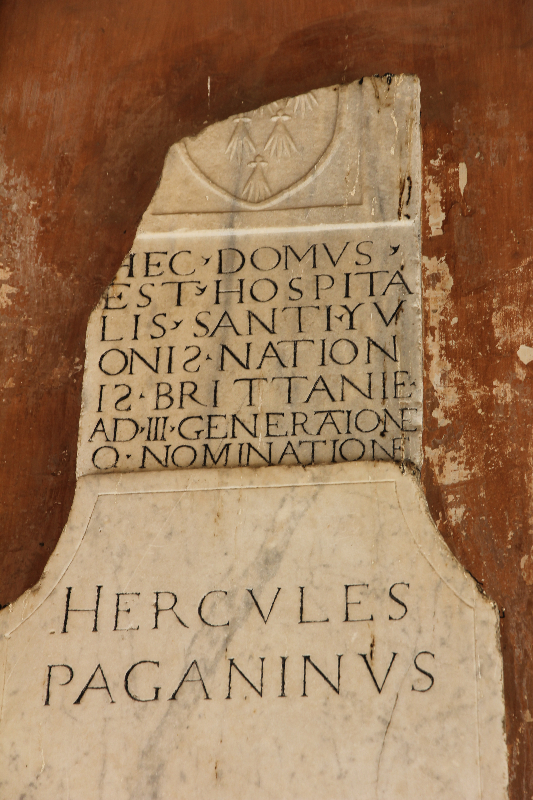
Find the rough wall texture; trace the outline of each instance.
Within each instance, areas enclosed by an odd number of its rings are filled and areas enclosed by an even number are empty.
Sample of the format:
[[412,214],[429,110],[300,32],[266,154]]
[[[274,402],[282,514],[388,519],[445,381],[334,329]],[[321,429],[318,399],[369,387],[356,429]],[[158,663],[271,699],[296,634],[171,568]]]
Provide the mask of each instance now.
[[533,796],[533,668],[533,435],[533,368],[520,346],[533,347],[532,299],[533,237],[531,206],[533,191],[531,56],[533,45],[533,6],[526,0],[383,0],[378,4],[365,0],[204,0],[195,4],[173,0],[4,0],[0,7],[1,162],[0,206],[1,444],[0,602],[7,603],[38,580],[66,520],[72,500],[85,332],[88,315],[131,244],[138,221],[154,190],[168,145],[214,121],[278,98],[375,73],[414,72],[421,80],[424,159],[424,225],[426,402],[424,483],[433,515],[454,552],[501,608],[512,800]]

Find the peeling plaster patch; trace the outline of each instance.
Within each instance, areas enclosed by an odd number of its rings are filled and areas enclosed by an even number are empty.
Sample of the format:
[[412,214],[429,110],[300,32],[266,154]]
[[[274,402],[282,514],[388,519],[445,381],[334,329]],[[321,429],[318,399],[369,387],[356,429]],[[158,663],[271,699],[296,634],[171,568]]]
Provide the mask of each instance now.
[[[13,303],[8,295],[18,292],[18,289],[7,284],[0,285],[0,308],[4,308]],[[7,281],[10,277],[13,271],[8,268],[4,267],[0,261],[0,281]]]
[[533,361],[533,348],[525,345],[521,345],[517,352],[517,354],[521,361],[526,365]]
[[515,361],[515,372],[517,376],[518,379],[522,381],[526,379],[528,376],[527,371],[524,367],[519,361]]
[[0,308],[4,308],[13,303],[8,295],[18,292],[18,289],[7,284],[2,284],[0,287]]
[[[528,505],[528,523],[531,535],[533,535],[533,501],[532,497],[533,489],[533,437],[530,433],[527,451],[527,457],[525,462],[528,468],[524,477],[524,481],[527,497],[529,498]],[[533,563],[531,563],[530,567],[533,575]],[[530,562],[533,562],[530,556]]]
[[529,255],[520,262],[517,267],[513,268],[509,286],[500,294],[495,293],[492,297],[492,322],[497,349],[507,357],[512,353],[516,353],[518,358],[514,359],[513,366],[520,380],[524,380],[529,372],[522,367],[533,361],[533,347],[520,343],[527,342],[533,343],[533,324],[531,316],[523,311],[529,305],[528,294],[533,260],[533,256]]
[[443,157],[442,150],[438,147],[437,154],[437,159],[430,160],[430,163],[433,167],[437,167],[441,166],[442,162],[442,155]]
[[471,470],[466,466],[463,442],[461,438],[460,446],[462,452],[455,452],[449,451],[443,454],[441,449],[437,449],[425,448],[426,455],[439,478],[439,484],[446,486],[450,486],[462,483],[468,481],[471,477]]
[[516,330],[516,326],[512,326],[510,321],[516,316],[516,308],[510,305],[495,304],[495,309],[492,315],[492,322],[495,335],[497,342],[497,346],[500,351],[504,351],[516,346],[513,338],[524,333]]
[[427,205],[427,217],[431,232],[430,236],[437,236],[443,234],[442,224],[445,219],[445,214],[441,206],[442,194],[439,186],[431,176],[427,184],[428,187],[424,195]]
[[435,408],[432,413],[432,416],[438,420],[439,427],[444,427],[451,424],[451,420],[445,418],[445,416],[440,408]]
[[502,382],[496,379],[493,382],[493,394],[498,402],[498,403],[503,404],[508,404],[512,402],[514,398],[514,393],[512,388],[510,384]]
[[[425,342],[427,356],[426,365],[427,374],[436,396],[439,407],[432,412],[433,417],[438,420],[439,427],[453,425],[454,411],[460,401],[458,385],[464,388],[475,403],[481,398],[467,386],[467,375],[456,373],[446,357],[446,347],[450,344],[449,335],[449,298],[454,283],[445,259],[423,257],[423,262],[425,291],[427,314],[427,332]],[[426,446],[425,454],[441,484],[450,486],[467,481],[473,476],[467,464],[467,455],[465,443],[462,438],[458,441],[452,434],[453,449],[445,452],[442,447],[431,448]]]
[[489,101],[487,105],[487,118],[496,122],[498,128],[506,128],[509,124],[509,112],[507,108],[503,108],[498,104],[493,101]]
[[75,363],[79,361],[77,358],[73,366],[68,359],[62,354],[57,365],[51,372],[49,377],[50,385],[54,388],[60,387],[70,380],[75,374],[81,370],[83,366],[81,363]]
[[520,565],[522,573],[522,576],[526,584],[529,586],[533,585],[533,558],[529,555],[524,555],[520,561]]
[[466,186],[467,182],[467,167],[465,162],[459,162],[459,186],[462,197],[464,194],[464,190]]
[[[527,521],[531,533],[533,529],[533,502],[532,498],[533,486],[533,435],[530,434],[525,463],[527,465],[524,476],[524,486],[526,497],[528,497],[527,508]],[[533,547],[528,555],[523,556],[521,563],[522,575],[525,581],[528,586],[533,585]],[[517,360],[516,364],[522,371],[526,372],[525,368]]]
[[533,257],[527,257],[520,262],[517,269],[519,270],[529,265],[533,261]]
[[[36,186],[34,182],[23,173],[19,175],[0,158],[0,206],[5,220],[13,234],[7,244],[4,261],[15,264],[23,260],[28,264],[33,265],[33,271],[27,275],[33,283],[41,291],[42,272],[40,268],[41,257],[37,247],[37,239],[41,229],[41,224],[39,218],[33,211],[33,206],[43,201],[43,189]],[[5,280],[11,276],[11,270],[6,267],[4,263],[0,262],[0,280]],[[11,300],[7,299],[7,303],[3,306],[11,304]]]
[[448,516],[452,524],[456,525],[461,524],[466,510],[466,506],[454,507],[448,508]]
[[442,328],[443,314],[454,282],[445,259],[435,257],[431,258],[423,257],[423,263],[425,282],[425,291],[428,313],[428,335],[425,342],[429,352],[429,378],[439,398],[439,405],[454,406],[458,400],[455,390],[443,385],[442,376],[450,371],[451,365],[445,357],[445,347],[446,343],[445,334]]

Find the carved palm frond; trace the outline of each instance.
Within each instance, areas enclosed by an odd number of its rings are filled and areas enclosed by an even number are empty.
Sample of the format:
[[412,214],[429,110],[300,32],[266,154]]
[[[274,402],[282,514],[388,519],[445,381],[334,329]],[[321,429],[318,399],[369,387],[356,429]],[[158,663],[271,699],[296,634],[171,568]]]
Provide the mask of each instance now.
[[242,194],[243,199],[256,203],[270,197],[272,193],[265,175],[264,170],[267,163],[259,154],[254,161],[247,164],[253,170],[244,187]]
[[250,124],[250,118],[245,117],[241,117],[234,120],[235,128],[226,148],[225,153],[229,155],[230,160],[236,160],[239,164],[242,163],[243,159],[256,152],[256,148],[254,142],[249,134],[246,126]]
[[285,157],[289,157],[295,152],[297,152],[297,148],[291,135],[283,122],[277,121],[275,126],[265,145],[265,151],[274,157],[278,158]]
[[292,98],[292,111],[296,114],[305,117],[306,113],[314,110],[318,106],[318,102],[313,92],[308,93]]

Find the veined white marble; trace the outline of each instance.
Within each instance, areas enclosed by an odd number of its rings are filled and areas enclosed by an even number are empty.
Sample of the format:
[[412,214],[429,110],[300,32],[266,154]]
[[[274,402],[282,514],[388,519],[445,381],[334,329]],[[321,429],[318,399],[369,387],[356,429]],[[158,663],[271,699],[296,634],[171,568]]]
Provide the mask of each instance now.
[[304,468],[208,470],[81,477],[68,525],[39,585],[1,613],[0,797],[46,800],[195,800],[322,800],[326,798],[379,800],[503,800],[506,796],[506,758],[497,611],[450,555],[431,521],[418,483],[395,465],[364,463]]

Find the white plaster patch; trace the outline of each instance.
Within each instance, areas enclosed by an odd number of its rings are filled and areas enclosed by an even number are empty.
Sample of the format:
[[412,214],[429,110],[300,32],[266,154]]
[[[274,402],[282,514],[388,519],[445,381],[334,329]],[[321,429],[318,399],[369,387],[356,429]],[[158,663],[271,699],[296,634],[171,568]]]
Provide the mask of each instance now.
[[[426,343],[426,350],[429,357],[426,363],[426,372],[437,396],[438,407],[432,414],[439,422],[439,427],[444,427],[453,417],[454,410],[459,402],[459,393],[452,374],[452,366],[446,357],[447,330],[446,319],[446,312],[453,281],[447,264],[444,258],[431,258],[423,257],[423,266],[425,274],[426,297],[428,316]],[[447,452],[444,457],[440,448],[425,447],[425,455],[444,485],[451,485],[465,481],[470,477],[470,472],[466,466],[464,455],[456,452]],[[463,450],[465,444],[461,442],[458,446],[459,450]],[[474,401],[479,399],[472,393]],[[466,376],[462,375],[463,384]]]
[[442,151],[439,147],[437,153],[437,158],[435,159],[430,160],[430,164],[434,167],[440,167],[442,163]]
[[493,383],[493,393],[499,403],[506,404],[512,402],[514,393],[512,388],[510,384],[494,380]]
[[[440,393],[442,389],[442,373],[450,370],[451,366],[444,355],[445,339],[445,334],[442,328],[442,318],[453,284],[453,280],[445,259],[435,257],[431,258],[423,257],[423,264],[426,280],[426,297],[428,312],[428,325],[429,335],[426,340],[430,358],[429,367],[429,378],[435,390]],[[449,386],[446,390],[446,402],[454,406],[458,399],[456,395],[452,401]]]
[[458,446],[462,449],[458,451],[448,451],[442,457],[442,452],[439,448],[434,450],[426,445],[425,452],[426,456],[439,476],[439,482],[445,486],[451,486],[465,482],[471,478],[472,474],[471,470],[466,466],[463,448],[464,448],[462,438]]
[[526,345],[521,345],[517,352],[517,354],[521,361],[526,365],[533,361],[533,348]]
[[9,297],[9,295],[18,292],[18,289],[7,284],[3,284],[0,288],[0,308],[4,308],[12,304],[12,300]]
[[438,236],[443,234],[442,225],[445,219],[445,213],[441,204],[442,194],[439,186],[431,176],[428,180],[428,187],[424,195],[427,206],[427,217],[431,232],[431,236]]
[[440,408],[433,409],[432,416],[439,421],[438,422],[439,427],[443,427],[451,424],[451,420],[447,419]]
[[[12,304],[12,302],[8,295],[18,292],[17,288],[4,283],[0,288],[0,308],[4,308]],[[10,269],[5,267],[0,262],[0,281],[7,281],[10,277],[12,273]]]
[[533,585],[533,560],[531,554],[527,554],[522,557],[520,564],[523,579],[528,586]]
[[465,162],[461,162],[459,165],[459,186],[461,195],[464,195],[464,190],[466,186],[467,182],[467,167]]
[[462,506],[454,507],[448,509],[448,516],[451,523],[455,525],[461,523],[463,519],[466,510],[466,506]]

